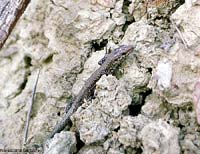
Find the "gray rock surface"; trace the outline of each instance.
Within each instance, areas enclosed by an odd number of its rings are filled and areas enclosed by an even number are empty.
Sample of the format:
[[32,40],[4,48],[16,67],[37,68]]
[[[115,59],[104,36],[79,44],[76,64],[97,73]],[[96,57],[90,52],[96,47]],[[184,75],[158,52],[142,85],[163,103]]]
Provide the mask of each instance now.
[[178,154],[180,153],[180,149],[178,141],[178,137],[179,131],[171,126],[165,122],[161,120],[159,120],[154,122],[153,122],[146,125],[142,130],[140,135],[141,135],[142,142],[143,146],[143,153],[146,154],[157,153],[168,154],[172,153],[174,154]]
[[162,59],[164,60],[159,61],[157,66],[155,75],[153,76],[156,80],[157,78],[157,85],[160,90],[163,90],[169,88],[171,86],[172,70],[172,63],[166,59]]
[[151,120],[146,117],[142,115],[139,115],[136,117],[127,116],[123,117],[123,118],[120,123],[120,130],[118,132],[118,138],[120,143],[122,143],[125,148],[129,147],[136,148],[140,146],[140,142],[137,141],[139,136],[140,131],[142,130],[144,126],[151,122]]
[[44,154],[68,154],[75,153],[76,151],[76,138],[74,133],[70,132],[66,132],[62,131],[61,133],[57,133],[53,139],[48,140],[45,146],[44,150]]
[[124,88],[116,78],[110,75],[106,76],[104,76],[97,82],[95,96],[97,97],[91,102],[86,102],[82,106],[82,110],[81,108],[72,116],[72,120],[75,125],[79,131],[81,140],[85,143],[88,144],[104,140],[106,136],[108,136],[110,132],[119,126],[119,121],[123,111],[127,110],[129,104],[130,105],[131,104],[131,100],[130,96],[126,94],[126,92]]
[[[38,68],[41,70],[31,117],[27,145],[41,144],[55,125],[62,117],[65,105],[69,102],[70,98],[76,96],[86,79],[99,67],[98,62],[105,54],[107,49],[113,49],[122,44],[134,45],[135,49],[119,67],[113,75],[103,76],[97,83],[93,98],[84,101],[83,105],[71,117],[73,124],[68,132],[58,134],[51,141],[49,150],[66,153],[105,153],[114,154],[153,153],[200,153],[200,137],[198,124],[199,114],[199,100],[200,94],[198,90],[199,79],[200,65],[199,53],[200,49],[199,42],[200,30],[199,26],[200,8],[198,0],[187,0],[183,5],[181,1],[170,0],[166,4],[166,1],[147,1],[131,0],[75,0],[33,0],[30,4],[7,41],[4,47],[0,52],[0,123],[1,127],[0,136],[0,148],[18,148],[22,146],[25,121]],[[74,131],[80,134],[80,138],[85,144],[81,147],[75,142]],[[68,147],[73,147],[70,151]]]
[[98,146],[85,146],[81,149],[80,150],[78,153],[79,154],[105,154],[105,152],[103,148],[104,147]]

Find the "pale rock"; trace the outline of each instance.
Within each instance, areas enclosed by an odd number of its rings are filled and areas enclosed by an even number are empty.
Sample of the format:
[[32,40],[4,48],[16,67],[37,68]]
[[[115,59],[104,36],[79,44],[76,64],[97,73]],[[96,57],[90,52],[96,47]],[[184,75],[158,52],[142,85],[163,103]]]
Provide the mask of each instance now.
[[114,11],[120,14],[122,13],[123,2],[125,1],[122,0],[120,0],[116,2],[115,5]]
[[129,25],[127,29],[123,38],[120,43],[123,44],[128,44],[133,45],[135,46],[135,50],[141,52],[139,53],[145,54],[149,53],[155,50],[156,44],[154,43],[157,36],[157,33],[158,29],[155,29],[157,28],[150,25],[144,20],[139,20],[141,21],[135,22]]
[[110,18],[110,14],[108,11],[102,10],[97,11],[99,12],[95,12],[88,10],[82,10],[78,12],[78,21],[80,22],[74,25],[77,30],[81,32],[74,33],[75,37],[79,40],[83,42],[88,42],[92,40],[97,40],[103,38],[105,38],[109,36],[116,26],[115,22],[111,19]]
[[194,65],[193,61],[195,61],[196,69],[199,70],[200,66],[200,62],[199,58],[195,56],[191,53],[189,53],[181,48],[177,51],[179,52],[176,54],[177,57],[176,61],[173,61],[173,74],[171,79],[170,88],[166,89],[162,93],[161,91],[157,92],[160,93],[166,99],[168,103],[180,106],[181,107],[190,105],[194,100],[193,99],[194,86],[197,81],[199,80],[199,76],[197,72],[193,70],[193,68],[192,66]]
[[184,139],[184,141],[180,144],[182,144],[182,148],[186,151],[190,152],[191,153],[197,153],[198,154],[199,153],[199,149],[198,146],[197,146],[193,143],[191,139]]
[[[0,61],[1,75],[0,86],[1,90],[0,94],[4,100],[4,106],[8,106],[8,110],[1,110],[2,123],[1,126],[3,133],[1,137],[3,140],[5,145],[10,148],[20,148],[25,125],[26,113],[28,110],[37,70],[39,66],[42,66],[33,107],[32,115],[30,121],[30,129],[28,139],[31,142],[41,143],[47,134],[47,130],[53,127],[58,119],[57,111],[62,111],[63,107],[66,103],[66,98],[70,96],[71,94],[72,83],[74,82],[77,72],[79,72],[82,61],[80,60],[83,53],[78,50],[75,46],[70,44],[70,48],[66,49],[66,42],[62,42],[61,47],[55,48],[51,46],[54,50],[48,48],[48,44],[52,37],[48,38],[44,35],[46,30],[53,33],[54,31],[50,31],[49,27],[57,29],[53,25],[52,21],[48,22],[50,17],[49,16],[53,10],[50,9],[51,2],[43,0],[41,1],[36,0],[30,3],[24,14],[11,35],[11,40],[8,40],[9,46],[5,46],[7,53],[3,53],[0,55],[1,63]],[[8,135],[12,135],[15,139],[15,141],[9,139]],[[62,34],[62,29],[59,30]],[[63,11],[63,8],[59,9]],[[52,34],[47,35],[52,36]]]
[[[142,55],[143,59],[147,53],[153,51],[154,51],[154,45],[156,45],[150,42],[154,42],[156,35],[156,31],[154,27],[149,25],[144,21],[138,21],[129,25],[122,40],[121,39],[121,44],[126,44],[133,45],[134,47],[133,53],[132,53],[127,57],[126,62],[127,65],[124,66],[124,74],[120,80],[124,82],[125,86],[128,90],[130,93],[134,88],[139,87],[141,87],[147,84],[150,78],[150,75],[148,71],[144,68],[138,67],[137,61],[135,57],[141,57],[137,55]],[[148,62],[147,67],[151,67]]]
[[[21,134],[24,130],[24,113],[20,112],[13,114],[9,113],[9,111],[7,110],[3,112],[2,110],[0,113],[0,123],[1,127],[0,136],[0,144],[2,149],[6,148],[8,147],[12,149],[13,148],[17,149],[18,148],[21,146],[22,136],[22,134]],[[14,136],[14,139],[9,137],[10,136]]]
[[54,138],[51,139],[46,142],[44,150],[44,154],[71,154],[76,152],[76,143],[77,145],[75,134],[71,132],[65,132],[63,131],[60,133],[55,134]]
[[200,5],[200,1],[198,0],[186,0],[185,3],[185,4],[187,8],[191,8],[191,7],[196,5]]
[[[172,146],[167,148],[171,153],[179,151],[177,132],[173,127],[177,126],[181,126],[181,132],[179,142],[183,153],[199,153],[199,134],[195,114],[192,107],[194,85],[199,79],[200,62],[199,57],[199,9],[198,0],[190,1],[192,3],[182,5],[176,10],[173,0],[163,6],[163,1],[157,5],[157,1],[150,2],[151,7],[148,8],[151,22],[145,20],[145,7],[144,3],[132,0],[130,6],[125,5],[127,1],[103,0],[75,0],[71,1],[63,0],[35,0],[30,3],[0,52],[0,68],[1,72],[0,89],[0,123],[1,127],[0,138],[0,147],[18,149],[22,144],[26,116],[29,106],[32,91],[38,67],[41,66],[41,72],[37,89],[31,117],[28,139],[28,143],[40,144],[53,128],[56,122],[62,120],[63,109],[66,104],[66,99],[76,95],[88,77],[99,67],[97,63],[104,56],[105,51],[92,51],[93,41],[101,46],[102,39],[108,41],[107,47],[113,49],[122,44],[134,45],[135,49],[122,64],[117,73],[123,69],[122,75],[116,75],[119,80],[112,76],[104,77],[98,82],[95,94],[96,98],[91,101],[85,102],[71,118],[74,124],[72,129],[78,130],[83,141],[88,144],[96,144],[89,146],[85,145],[81,151],[88,153],[98,153],[121,154],[138,152],[136,148],[143,149],[145,154],[155,146],[157,151],[164,149],[163,153],[167,151],[163,145],[164,140]],[[152,98],[146,97],[141,113],[146,115],[134,117],[122,115],[127,112],[131,101],[130,95],[134,95],[136,89],[141,91],[147,87],[151,74],[151,69],[155,72],[158,61],[167,57],[173,64],[173,74],[170,87],[166,92],[158,91],[152,86]],[[75,147],[75,136],[68,132],[62,136],[58,135],[58,140],[52,143],[51,150],[67,149],[66,142],[71,147]],[[185,50],[178,34],[167,35],[170,22],[165,23],[165,16],[168,20],[171,10],[175,11],[172,18],[180,30],[190,49]],[[164,50],[159,49],[162,40],[159,35],[163,32],[164,36],[174,37],[178,36],[179,40],[175,39],[175,44],[166,42]],[[166,119],[174,126],[161,122],[152,122],[146,116],[157,119]],[[131,23],[126,30],[126,21],[133,21],[128,18],[135,18],[136,22]],[[163,140],[154,140],[160,138],[163,133]],[[129,13],[125,13],[127,8],[129,6]],[[74,150],[64,152],[76,153]],[[132,138],[127,132],[134,134]],[[155,133],[150,134],[153,129]]]
[[83,149],[82,147],[78,153],[79,154],[106,154],[106,153],[103,148],[104,147],[98,146],[84,146]]
[[146,125],[150,122],[151,122],[151,120],[142,115],[139,115],[135,117],[128,116],[124,116],[122,120],[120,122],[120,129],[117,134],[119,139],[119,142],[123,144],[125,148],[129,147],[136,148],[140,143],[137,142],[139,133],[142,129]]
[[91,0],[92,5],[93,4],[97,4],[107,8],[113,8],[116,2],[116,0]]
[[141,134],[141,138],[143,146],[143,153],[145,154],[156,153],[169,154],[173,153],[174,154],[178,154],[180,153],[180,149],[178,139],[179,130],[171,126],[164,121],[160,120],[157,120],[146,125],[142,130],[140,136]]
[[178,27],[182,26],[181,34],[186,42],[186,44],[190,47],[191,47],[195,46],[199,44],[200,28],[199,22],[198,22],[200,19],[200,7],[199,5],[192,7],[188,9],[186,8],[186,4],[185,4],[181,6],[172,14],[171,18],[175,23]]
[[160,90],[164,90],[170,88],[171,84],[172,72],[172,62],[168,61],[170,60],[164,59],[160,61],[159,61],[157,66],[155,74],[153,76],[154,79],[157,80],[157,84]]
[[131,3],[128,8],[129,13],[133,15],[136,21],[139,21],[146,13],[146,4],[141,1],[137,0],[132,0]]
[[[71,91],[73,83],[74,82],[76,77],[75,73],[80,71],[80,67],[81,63],[79,55],[78,55],[72,51],[68,54],[60,54],[53,56],[52,63],[46,67],[41,71],[40,82],[41,84],[38,85],[38,91],[45,93],[46,96],[49,97],[59,98],[64,97],[69,97],[71,94],[70,90]],[[78,56],[73,56],[76,54]]]
[[103,110],[106,113],[113,117],[118,117],[123,114],[121,113],[125,110],[126,110],[131,103],[131,98],[127,93],[124,86],[123,87],[123,83],[119,82],[116,78],[110,75],[109,74],[106,78],[105,74],[97,83],[96,86],[97,89],[96,94],[97,98],[100,102],[99,105]]
[[111,154],[125,154],[125,150],[122,146],[118,139],[117,133],[113,131],[112,133],[112,137],[108,138],[103,144],[103,147],[106,152],[106,153]]
[[113,123],[111,118],[106,114],[100,111],[92,104],[84,110],[79,113],[79,110],[73,115],[71,119],[72,119],[73,123],[75,123],[76,127],[77,127],[80,134],[80,138],[85,144],[89,144],[100,141],[104,140],[110,131],[109,127],[112,127]]
[[[13,58],[6,58],[0,57],[0,59],[2,59],[0,63],[1,69],[1,73],[0,88],[2,89],[0,92],[1,95],[5,98],[12,98],[19,94],[20,93],[22,89],[21,87],[26,81],[27,77],[29,73],[29,70],[26,70],[25,68],[27,64],[25,60],[26,58],[26,56],[22,53],[18,53],[20,54],[15,54],[11,57]],[[9,66],[9,70],[8,68]]]
[[0,110],[4,108],[8,108],[9,104],[7,99],[6,99],[2,96],[0,96]]
[[167,111],[166,110],[163,106],[162,108],[163,103],[161,98],[157,95],[156,94],[152,94],[146,98],[145,103],[142,107],[142,113],[145,113],[143,114],[149,117],[157,117],[161,116],[164,117]]
[[113,17],[114,22],[115,20],[116,25],[119,25],[117,26],[122,25],[126,22],[126,18],[125,15],[119,15],[121,16]]
[[116,3],[115,7],[112,11],[111,9],[112,13],[112,19],[115,21],[116,25],[119,25],[117,26],[125,24],[126,20],[126,18],[125,14],[122,13],[123,1],[121,0],[117,2]]
[[95,142],[104,140],[105,138],[111,131],[119,126],[119,121],[118,121],[123,111],[127,109],[131,102],[131,100],[130,96],[126,93],[125,89],[121,86],[119,81],[114,77],[110,75],[108,76],[102,76],[102,77],[97,83],[95,95],[97,97],[91,102],[86,102],[82,109],[80,107],[78,110],[72,117],[72,120],[75,124],[79,131],[82,142],[83,141],[87,144],[93,143]]
[[124,67],[124,74],[120,80],[125,85],[126,89],[130,92],[135,88],[137,87],[141,87],[147,84],[150,78],[150,74],[148,73],[146,69],[142,68],[138,68],[137,64],[135,63],[131,64],[128,61],[126,62],[130,64],[129,65],[130,66]]
[[120,41],[121,36],[125,35],[124,34],[124,33],[121,29],[121,27],[116,27],[114,31],[113,32],[113,40],[114,42],[111,42],[111,41],[108,43],[108,46],[112,46],[114,45],[109,45],[110,44],[114,44],[115,41],[118,42]]

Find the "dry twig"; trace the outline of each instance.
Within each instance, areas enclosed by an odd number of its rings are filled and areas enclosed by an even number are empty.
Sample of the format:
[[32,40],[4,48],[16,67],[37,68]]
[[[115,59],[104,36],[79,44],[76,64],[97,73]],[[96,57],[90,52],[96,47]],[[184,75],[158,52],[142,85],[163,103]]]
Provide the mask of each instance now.
[[24,146],[25,145],[27,141],[28,131],[30,119],[32,108],[34,101],[36,90],[39,78],[40,70],[39,68],[38,72],[37,77],[35,81],[34,87],[32,93],[31,102],[27,116],[26,124],[25,128],[25,132],[23,142]]
[[177,26],[174,22],[173,20],[172,23],[175,27],[175,28],[177,31],[186,49],[188,49],[188,47],[187,43],[184,38],[181,32]]
[[0,0],[0,50],[14,27],[16,23],[20,17],[23,13],[27,6],[30,2],[30,0]]

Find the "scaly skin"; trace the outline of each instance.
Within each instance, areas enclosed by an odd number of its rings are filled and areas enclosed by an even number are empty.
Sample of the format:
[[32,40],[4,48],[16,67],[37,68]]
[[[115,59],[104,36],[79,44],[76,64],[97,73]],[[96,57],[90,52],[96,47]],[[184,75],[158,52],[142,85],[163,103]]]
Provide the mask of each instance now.
[[100,59],[99,63],[101,66],[86,80],[85,84],[78,94],[77,97],[74,98],[68,107],[69,110],[64,115],[63,119],[56,125],[54,129],[48,137],[48,138],[52,138],[55,134],[60,132],[67,126],[70,121],[70,116],[82,105],[83,99],[87,98],[90,94],[90,93],[95,86],[97,81],[101,78],[102,75],[106,74],[110,74],[110,71],[112,71],[116,65],[120,64],[128,54],[132,51],[133,51],[133,46],[127,45],[123,45],[118,48],[114,50],[110,53],[105,55],[105,56],[101,61]]

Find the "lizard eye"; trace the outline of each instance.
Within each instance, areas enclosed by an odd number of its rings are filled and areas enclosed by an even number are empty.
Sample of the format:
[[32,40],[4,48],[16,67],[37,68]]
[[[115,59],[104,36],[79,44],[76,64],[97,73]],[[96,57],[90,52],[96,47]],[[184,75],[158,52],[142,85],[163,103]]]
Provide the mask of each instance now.
[[119,59],[120,58],[116,59],[115,58],[114,63],[118,63]]
[[122,55],[126,55],[126,52],[123,52]]

